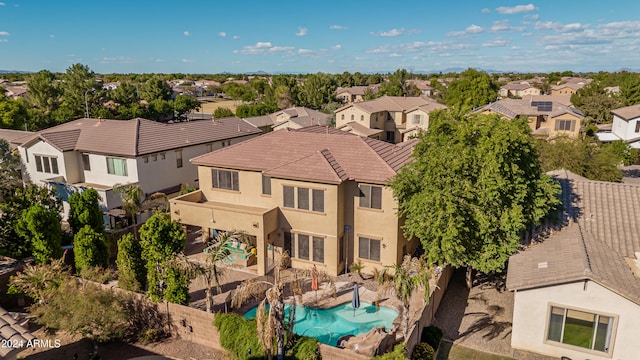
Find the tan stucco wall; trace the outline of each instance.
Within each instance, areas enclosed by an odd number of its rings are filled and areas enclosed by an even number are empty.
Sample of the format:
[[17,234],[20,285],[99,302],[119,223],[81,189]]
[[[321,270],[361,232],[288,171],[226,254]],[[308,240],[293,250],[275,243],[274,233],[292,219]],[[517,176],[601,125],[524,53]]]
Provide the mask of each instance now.
[[577,91],[569,87],[564,87],[556,90],[552,89],[551,91],[551,95],[560,95],[575,94],[576,92]]
[[[589,280],[588,283],[581,282],[516,292],[515,297],[512,336],[511,344],[513,348],[534,352],[558,358],[565,356],[574,359],[634,359],[638,357],[638,334],[640,334],[640,306]],[[612,316],[617,316],[617,322],[612,339],[612,357],[600,352],[589,352],[580,348],[552,342],[545,343],[547,335],[548,313],[550,304]]]
[[366,127],[371,128],[372,120],[372,115],[354,106],[352,106],[347,108],[340,111],[336,112],[336,127],[343,126],[349,122],[354,121]]
[[[581,123],[581,119],[577,116],[567,113],[553,117],[549,117],[545,123],[541,123],[541,128],[545,128],[545,127],[549,129],[549,134],[551,137],[562,136],[577,137],[580,131]],[[555,128],[556,122],[559,120],[576,120],[575,126],[573,131],[556,131]]]
[[[340,239],[344,234],[344,226],[349,225],[352,229],[349,233],[347,258],[349,265],[357,260],[358,236],[362,236],[382,240],[381,261],[377,262],[362,259],[366,272],[399,262],[402,258],[405,241],[399,229],[399,222],[396,215],[397,205],[389,188],[383,188],[382,209],[367,209],[359,207],[359,188],[355,181],[347,181],[340,184],[327,184],[285,179],[271,178],[271,195],[262,195],[262,173],[255,171],[238,171],[239,191],[220,190],[211,188],[211,168],[199,166],[200,189],[208,201],[218,205],[171,200],[171,217],[191,225],[224,230],[244,230],[257,237],[259,241],[267,240],[279,250],[283,249],[284,231],[324,238],[324,263],[317,263],[292,256],[292,266],[299,268],[311,268],[314,264],[334,276],[344,271],[345,264],[339,260],[339,247]],[[324,213],[288,208],[283,207],[283,186],[290,186],[324,190]],[[260,213],[272,209],[277,212],[277,224],[270,226]],[[260,245],[258,251],[260,257]]]

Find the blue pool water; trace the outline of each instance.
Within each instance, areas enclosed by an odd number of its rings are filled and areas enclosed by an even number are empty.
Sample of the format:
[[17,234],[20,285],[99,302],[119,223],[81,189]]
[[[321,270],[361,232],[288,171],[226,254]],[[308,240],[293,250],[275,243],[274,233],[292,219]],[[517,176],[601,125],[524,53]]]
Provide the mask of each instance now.
[[[367,332],[375,327],[384,326],[386,330],[390,329],[394,320],[399,315],[396,310],[388,307],[380,306],[377,312],[375,305],[368,303],[362,303],[359,309],[354,310],[350,303],[346,303],[335,307],[327,309],[316,309],[298,305],[296,307],[294,331],[297,334],[316,338],[321,342],[335,347],[339,338],[348,334],[356,335]],[[256,306],[243,315],[248,319],[255,319],[257,308]],[[289,305],[285,305],[285,312],[288,316],[289,309]]]

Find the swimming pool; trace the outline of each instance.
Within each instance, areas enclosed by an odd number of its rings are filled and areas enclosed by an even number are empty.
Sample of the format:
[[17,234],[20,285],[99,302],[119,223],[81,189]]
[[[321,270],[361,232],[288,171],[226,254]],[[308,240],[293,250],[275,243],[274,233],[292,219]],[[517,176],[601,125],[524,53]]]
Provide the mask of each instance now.
[[[367,332],[375,327],[384,326],[386,330],[390,329],[394,320],[398,316],[398,312],[394,309],[388,307],[380,306],[377,312],[375,305],[362,302],[360,308],[354,310],[350,303],[346,303],[329,309],[316,309],[298,305],[296,307],[294,333],[315,338],[321,342],[336,347],[338,339],[345,335],[356,335]],[[256,306],[243,315],[248,319],[255,319],[257,308]],[[288,315],[289,309],[289,305],[285,305],[285,314]]]

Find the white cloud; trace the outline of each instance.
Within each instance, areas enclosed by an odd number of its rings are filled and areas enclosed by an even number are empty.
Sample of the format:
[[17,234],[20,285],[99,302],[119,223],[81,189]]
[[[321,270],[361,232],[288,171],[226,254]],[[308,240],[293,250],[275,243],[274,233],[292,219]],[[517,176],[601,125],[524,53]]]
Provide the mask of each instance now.
[[511,44],[509,39],[500,38],[496,38],[496,39],[491,40],[482,44],[483,47],[505,47]]
[[8,39],[3,39],[5,38],[1,39],[0,38],[0,43],[7,43],[8,41]]
[[566,33],[581,32],[586,30],[589,26],[585,24],[584,25],[579,23],[564,24],[557,22],[553,22],[549,21],[543,22],[537,21],[534,26],[536,30],[553,30],[559,33]]
[[222,37],[226,37],[227,36],[226,32],[222,31],[218,33],[218,36]]
[[4,2],[0,2],[0,6],[5,6],[6,4]]
[[9,36],[10,34],[9,32],[5,31],[0,31],[0,36]]
[[468,33],[474,34],[479,33],[483,31],[483,28],[477,25],[473,24],[471,25],[465,29],[465,32]]
[[331,48],[334,50],[340,50],[342,49],[342,45],[338,44],[336,45],[335,45]]
[[510,26],[509,21],[510,20],[501,20],[497,21],[494,21],[494,22],[490,29],[491,32],[508,32],[519,31],[523,31],[526,29],[523,27],[514,27]]
[[306,36],[308,32],[308,29],[304,27],[300,27],[302,28],[299,28],[295,35],[298,36]]
[[257,48],[269,48],[273,46],[271,42],[257,42],[255,46]]
[[491,12],[490,9],[487,8],[483,8],[481,11],[482,14],[487,14]]
[[194,62],[194,60],[185,58],[183,58],[182,57],[181,62],[186,63],[190,63]]
[[515,14],[525,12],[535,11],[536,7],[532,4],[528,4],[526,5],[519,5],[512,7],[500,7],[496,8],[496,12],[500,13],[501,14]]
[[241,39],[240,38],[240,36],[236,35],[235,34],[232,38],[235,40]]
[[402,55],[397,53],[393,53],[388,56],[390,57],[394,57],[392,58],[398,57],[402,57]]
[[313,51],[309,49],[299,49],[298,52],[299,54],[304,55],[313,53]]
[[331,31],[332,30],[344,30],[348,29],[348,27],[341,25],[334,25],[336,24],[330,26]]
[[183,31],[183,35],[187,37],[191,35],[189,31],[185,31],[184,33]]
[[291,51],[295,50],[295,48],[290,46],[274,46],[269,48],[269,52],[284,52]]
[[379,36],[386,37],[394,37],[399,36],[403,34],[402,30],[396,29],[391,29],[393,30],[386,31],[379,33]]

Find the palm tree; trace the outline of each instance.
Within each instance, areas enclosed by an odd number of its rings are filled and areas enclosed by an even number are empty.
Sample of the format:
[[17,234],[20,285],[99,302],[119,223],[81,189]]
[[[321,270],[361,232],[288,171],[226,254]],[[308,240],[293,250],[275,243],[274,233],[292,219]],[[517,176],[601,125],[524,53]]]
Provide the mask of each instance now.
[[121,196],[122,202],[122,208],[127,216],[131,219],[131,223],[133,227],[134,236],[137,241],[139,239],[136,226],[137,225],[136,216],[143,208],[147,204],[154,200],[161,198],[167,201],[167,196],[163,193],[158,192],[150,195],[143,200],[142,199],[144,194],[138,183],[129,183],[127,184],[117,184],[113,186],[113,190]]
[[403,305],[403,317],[402,322],[404,339],[406,340],[408,336],[409,324],[410,301],[413,294],[416,290],[424,289],[425,301],[428,305],[429,297],[429,280],[431,276],[431,271],[422,258],[413,258],[406,254],[401,265],[386,266],[377,279],[382,285],[379,289],[378,295],[391,291],[393,292]]

